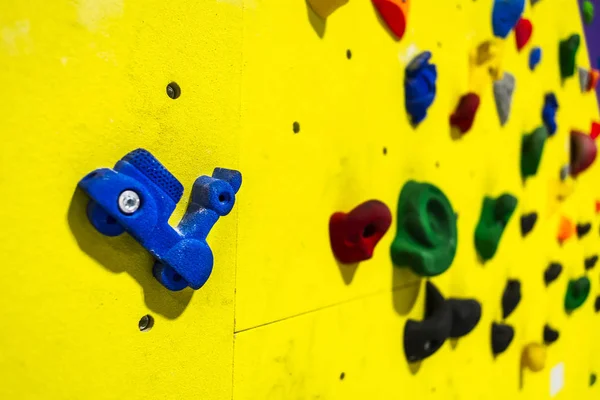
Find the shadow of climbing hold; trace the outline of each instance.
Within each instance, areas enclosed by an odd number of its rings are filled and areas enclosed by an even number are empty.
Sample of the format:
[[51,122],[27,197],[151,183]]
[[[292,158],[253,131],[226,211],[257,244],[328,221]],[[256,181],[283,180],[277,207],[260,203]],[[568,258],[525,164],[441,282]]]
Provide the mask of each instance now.
[[501,238],[508,222],[515,210],[517,205],[517,199],[513,196],[509,194],[503,194],[496,199],[488,197],[484,197],[480,218],[477,226],[475,230],[475,246],[478,253],[483,260],[486,261],[492,258],[496,252]]
[[332,215],[329,222],[330,242],[335,257],[342,263],[349,264],[371,259],[375,247],[389,228],[391,224],[392,215],[388,207],[382,202],[375,200],[371,200],[361,204],[348,213],[337,212]]
[[517,280],[508,280],[507,284],[503,293],[502,300],[503,318],[507,318],[516,308],[520,302],[521,298],[521,283]]
[[153,275],[166,288],[173,291],[182,290],[188,286],[195,290],[203,286],[210,276],[213,268],[213,253],[207,242],[207,236],[220,217],[228,215],[234,206],[236,194],[242,183],[241,172],[216,167],[211,176],[200,176],[194,183],[187,209],[177,228],[170,226],[169,220],[183,194],[183,186],[154,156],[144,149],[138,149],[129,153],[116,163],[114,169],[102,168],[87,175],[79,182],[79,186],[90,198],[88,217],[93,226],[101,233],[108,236],[116,236],[126,232],[145,248],[155,259]]
[[521,233],[522,237],[524,237],[533,230],[534,227],[537,221],[538,215],[534,212],[521,216],[520,223]]
[[546,349],[543,345],[536,343],[529,343],[524,349],[522,355],[522,364],[529,369],[534,372],[538,372],[544,369],[546,361]]
[[528,43],[531,37],[533,28],[531,21],[525,18],[520,18],[517,22],[514,28],[517,50],[521,51],[524,46]]
[[514,329],[509,325],[496,323],[492,323],[491,335],[492,347],[493,354],[496,356],[504,352],[508,347],[512,341],[514,337]]
[[598,261],[598,256],[596,255],[589,257],[584,260],[584,266],[585,270],[589,270],[593,269]]
[[435,65],[428,62],[432,56],[431,52],[425,51],[415,57],[406,67],[404,84],[405,88],[405,105],[407,112],[411,115],[411,124],[417,125],[425,119],[428,109],[434,101],[436,94],[437,71]]
[[529,67],[531,71],[535,70],[536,66],[541,62],[542,55],[542,51],[540,47],[535,47],[531,49],[529,57]]
[[568,38],[560,42],[559,48],[560,70],[561,76],[563,80],[574,75],[575,71],[576,62],[575,60],[577,51],[580,45],[580,36],[577,34],[573,34]]
[[492,24],[493,32],[496,37],[506,38],[510,32],[515,26],[523,13],[525,5],[525,0],[495,0],[492,15]]
[[594,18],[594,6],[592,2],[588,0],[585,0],[582,5],[582,9],[583,19],[585,23],[585,24],[589,25],[593,22]]
[[396,37],[397,39],[401,39],[405,32],[407,23],[409,8],[409,4],[410,0],[373,0],[371,1],[390,30]]
[[574,223],[569,219],[563,216],[562,215],[559,224],[557,238],[560,243],[563,243],[574,235],[576,231]]
[[404,330],[404,348],[406,357],[409,362],[413,362],[425,359],[430,356],[438,350],[449,336],[452,328],[452,310],[449,303],[445,300],[437,288],[431,282],[427,282],[426,287],[425,318],[421,321],[416,321],[409,318],[406,322]]
[[391,246],[391,257],[395,266],[401,267],[408,266],[419,276],[435,276],[441,274],[449,268],[455,256],[457,243],[457,231],[456,216],[449,201],[442,191],[430,184],[409,181],[403,187],[399,197],[397,212],[398,219],[397,232]]
[[565,297],[565,310],[569,312],[573,311],[578,308],[584,303],[588,296],[590,291],[590,280],[586,277],[582,277],[575,280],[574,279],[570,280],[567,289]]
[[480,104],[480,97],[474,93],[469,93],[463,96],[462,96],[455,111],[450,118],[450,122],[451,126],[457,127],[463,135],[471,129],[477,111]]
[[546,286],[548,285],[559,277],[562,272],[562,265],[559,263],[553,262],[547,267],[544,273],[544,279]]
[[477,300],[471,299],[458,299],[452,298],[447,301],[450,305],[452,312],[452,328],[449,336],[454,339],[462,337],[466,335],[472,331],[478,323],[481,317],[482,310],[481,305]]
[[600,312],[600,296],[597,296],[595,300],[594,306],[595,312]]
[[530,134],[523,135],[522,139],[521,158],[521,176],[524,181],[528,177],[536,175],[542,156],[545,142],[548,136],[547,131],[545,127],[539,127]]
[[516,83],[515,77],[511,74],[507,72],[504,72],[502,79],[496,80],[493,85],[494,94],[497,111],[501,125],[504,125],[508,121],[510,114],[513,94],[515,89]]
[[585,223],[583,224],[577,224],[576,226],[576,230],[578,238],[581,238],[589,233],[591,229],[591,223]]
[[331,15],[335,11],[342,6],[348,3],[349,0],[307,0],[311,8],[317,15],[323,19],[325,19]]
[[570,136],[570,168],[571,176],[575,178],[581,173],[591,166],[595,160],[597,155],[597,149],[596,142],[588,135],[578,131],[572,130]]
[[554,93],[549,93],[545,95],[544,104],[542,112],[542,119],[547,130],[548,136],[552,136],[556,133],[557,129],[556,116],[557,110],[559,109],[559,105],[556,97]]
[[544,327],[543,334],[544,343],[548,345],[554,343],[559,337],[559,332],[556,330],[552,328],[547,324]]

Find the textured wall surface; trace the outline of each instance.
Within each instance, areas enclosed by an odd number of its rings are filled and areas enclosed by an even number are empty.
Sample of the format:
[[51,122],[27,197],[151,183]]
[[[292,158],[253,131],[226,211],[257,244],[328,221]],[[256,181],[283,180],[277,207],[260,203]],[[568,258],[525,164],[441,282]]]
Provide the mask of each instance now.
[[[549,398],[551,371],[562,362],[565,382],[556,399],[594,398],[600,389],[588,386],[590,373],[600,374],[600,349],[595,338],[599,322],[592,303],[598,294],[598,269],[589,271],[593,291],[582,308],[567,316],[562,305],[568,279],[584,274],[583,260],[598,252],[598,218],[594,211],[600,170],[597,164],[574,181],[559,182],[559,170],[569,160],[568,135],[571,128],[588,132],[591,121],[599,119],[596,96],[580,92],[577,76],[560,83],[557,44],[572,33],[583,33],[577,4],[567,0],[542,0],[524,11],[535,27],[530,43],[518,53],[513,33],[497,45],[503,68],[517,78],[509,123],[500,128],[489,71],[472,67],[468,57],[480,43],[492,39],[490,0],[421,1],[412,3],[405,38],[395,41],[368,0],[352,0],[323,21],[303,1],[275,0],[63,0],[54,2],[6,0],[0,6],[0,69],[2,126],[0,152],[0,246],[5,262],[0,287],[0,399],[382,399],[415,397],[425,399]],[[183,214],[194,178],[218,166],[239,169],[245,177],[233,212],[220,220],[207,239],[215,254],[215,267],[208,284],[198,291],[168,292],[151,276],[151,257],[129,236],[106,238],[95,232],[85,217],[86,197],[75,188],[80,178],[97,167],[110,167],[130,149],[146,147],[183,183],[186,192],[171,221],[174,225]],[[443,189],[458,214],[459,248],[450,270],[432,280],[446,296],[476,298],[484,305],[481,321],[469,336],[445,344],[436,354],[417,365],[407,364],[402,345],[405,321],[424,317],[424,280],[393,266],[388,252],[396,226],[396,205],[402,185],[409,179],[430,182]],[[380,199],[392,210],[394,221],[370,260],[353,267],[337,264],[329,246],[328,221],[332,212],[349,210],[367,199]],[[411,58],[429,49],[438,68],[438,93],[425,121],[413,129],[404,110],[404,70]],[[484,196],[511,193],[520,200],[495,257],[482,266],[472,241]],[[523,184],[519,172],[521,135],[539,126],[544,94],[554,90],[560,104],[557,134],[547,141],[538,175]],[[517,333],[508,351],[494,359],[490,342],[491,322],[502,320],[501,297],[507,278],[521,279],[523,300],[507,321]],[[549,347],[546,367],[537,374],[520,369],[521,350],[529,342],[540,342],[546,322],[560,331],[560,339]],[[472,130],[460,139],[452,136],[448,121],[461,96],[471,90],[480,94],[481,105]],[[560,216],[593,224],[590,235],[558,245],[556,236]],[[519,215],[534,211],[540,215],[533,232],[523,240],[519,230]],[[547,289],[542,274],[551,260],[563,263],[564,273]],[[527,68],[530,47],[542,46],[543,60],[534,73]],[[149,313],[156,321],[150,332],[139,332],[137,320]],[[181,98],[169,99],[165,87],[174,80],[181,88]],[[577,53],[577,65],[590,67],[586,45]]]

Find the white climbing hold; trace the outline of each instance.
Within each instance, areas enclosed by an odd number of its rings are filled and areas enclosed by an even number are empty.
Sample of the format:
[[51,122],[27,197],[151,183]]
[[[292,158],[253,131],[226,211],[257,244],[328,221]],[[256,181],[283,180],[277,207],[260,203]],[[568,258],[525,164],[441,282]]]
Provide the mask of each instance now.
[[494,95],[496,103],[497,113],[498,113],[501,125],[504,125],[508,120],[510,114],[512,102],[512,97],[515,89],[516,83],[515,77],[511,74],[507,72],[504,72],[502,79],[498,80],[494,82]]

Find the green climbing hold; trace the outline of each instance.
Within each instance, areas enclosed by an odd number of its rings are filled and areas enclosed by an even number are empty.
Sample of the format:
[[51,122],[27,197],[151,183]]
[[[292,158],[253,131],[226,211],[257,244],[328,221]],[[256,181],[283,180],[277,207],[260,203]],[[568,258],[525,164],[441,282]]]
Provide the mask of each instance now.
[[517,203],[517,199],[513,196],[509,194],[504,194],[495,199],[488,197],[484,198],[481,214],[478,224],[475,231],[475,246],[478,253],[484,261],[491,259],[496,253],[501,237],[510,218],[516,209]]
[[522,139],[521,162],[521,175],[523,180],[530,176],[534,176],[537,172],[541,160],[545,142],[548,136],[547,131],[545,127],[539,127],[530,134],[523,135]]
[[457,233],[456,216],[449,201],[442,191],[431,184],[409,181],[403,187],[400,194],[398,204],[398,224],[396,236],[391,246],[391,255],[394,265],[401,267],[409,267],[417,274],[423,276],[435,276],[441,274],[449,268],[455,256],[457,243]]
[[588,25],[592,23],[594,18],[594,6],[592,2],[588,0],[584,0],[582,7],[582,11],[584,22]]
[[592,386],[594,385],[597,379],[597,378],[596,374],[592,373],[591,375],[590,373],[590,378],[589,385]]
[[588,296],[590,291],[590,281],[587,277],[583,277],[576,280],[570,280],[568,285],[566,294],[565,299],[565,307],[566,311],[572,311],[580,307],[584,303]]
[[573,34],[568,38],[560,42],[559,50],[560,62],[560,67],[561,77],[565,79],[574,75],[575,71],[575,64],[576,53],[580,45],[580,36],[577,34]]

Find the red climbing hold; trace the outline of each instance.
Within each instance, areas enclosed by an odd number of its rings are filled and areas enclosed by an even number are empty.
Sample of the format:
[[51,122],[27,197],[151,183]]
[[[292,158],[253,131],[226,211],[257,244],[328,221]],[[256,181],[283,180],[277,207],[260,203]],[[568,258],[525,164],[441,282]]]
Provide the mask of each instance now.
[[570,173],[574,178],[591,166],[595,160],[597,155],[597,148],[596,143],[591,136],[584,133],[573,130],[572,129],[570,137]]
[[470,130],[480,103],[480,99],[478,95],[474,93],[469,93],[461,97],[457,108],[450,118],[450,124],[453,126],[458,127],[463,134]]
[[517,48],[519,51],[528,43],[531,36],[533,28],[532,24],[529,20],[521,17],[514,28]]
[[407,21],[409,6],[409,0],[372,0],[372,2],[389,28],[398,39],[402,38],[405,32]]
[[360,262],[371,258],[375,247],[380,240],[390,227],[392,218],[389,208],[382,202],[375,200],[370,200],[359,205],[347,214],[340,212],[335,213],[331,216],[329,224],[330,240],[332,249],[335,256],[339,261],[346,264]]
[[592,139],[596,139],[600,134],[600,123],[596,122],[592,122],[590,136]]
[[589,72],[588,79],[588,85],[586,89],[589,91],[594,90],[596,87],[600,78],[600,71],[597,70],[592,68]]

